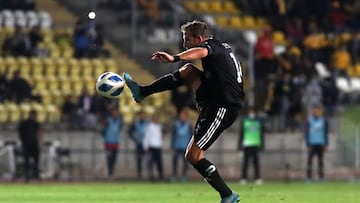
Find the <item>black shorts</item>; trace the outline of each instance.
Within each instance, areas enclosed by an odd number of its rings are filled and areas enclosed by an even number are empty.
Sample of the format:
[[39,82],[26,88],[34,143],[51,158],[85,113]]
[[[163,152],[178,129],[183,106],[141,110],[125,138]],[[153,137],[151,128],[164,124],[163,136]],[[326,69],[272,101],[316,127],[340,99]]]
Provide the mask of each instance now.
[[208,149],[225,129],[232,125],[232,123],[236,120],[239,111],[239,107],[228,107],[221,105],[212,104],[210,105],[203,106],[194,129],[194,135],[193,139],[197,146],[204,151]]

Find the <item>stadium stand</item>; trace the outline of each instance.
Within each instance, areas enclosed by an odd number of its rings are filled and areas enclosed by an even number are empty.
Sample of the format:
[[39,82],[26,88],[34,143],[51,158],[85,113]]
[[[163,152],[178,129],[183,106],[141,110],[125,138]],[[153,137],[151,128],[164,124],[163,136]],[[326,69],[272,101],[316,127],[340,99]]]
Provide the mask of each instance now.
[[[17,25],[23,28],[26,33],[33,25],[41,25],[41,32],[43,39],[38,46],[45,53],[49,53],[39,56],[29,57],[25,56],[15,57],[3,52],[0,61],[1,72],[6,72],[9,80],[14,70],[19,70],[22,76],[30,83],[33,88],[32,93],[38,95],[42,98],[41,103],[30,101],[21,104],[17,104],[7,100],[1,105],[2,123],[16,123],[21,119],[25,118],[29,109],[36,109],[39,114],[39,118],[41,122],[57,124],[60,120],[60,108],[66,95],[72,95],[75,101],[85,87],[91,94],[95,94],[95,82],[97,77],[102,73],[106,71],[122,72],[125,71],[142,75],[141,78],[145,81],[151,81],[154,77],[145,72],[135,63],[124,54],[108,43],[105,44],[106,48],[110,50],[112,57],[108,58],[87,58],[77,59],[73,57],[74,50],[72,46],[72,24],[75,24],[76,18],[56,1],[37,1],[37,10],[22,11],[2,10],[0,17],[2,24],[0,31],[0,43],[3,44],[6,36],[13,34]],[[127,122],[131,121],[133,113],[141,107],[133,103],[129,92],[126,89],[119,102],[119,106],[124,115]],[[149,111],[154,111],[154,108],[162,108],[164,104],[163,98],[169,97],[165,94],[160,94],[148,99],[146,107]]]

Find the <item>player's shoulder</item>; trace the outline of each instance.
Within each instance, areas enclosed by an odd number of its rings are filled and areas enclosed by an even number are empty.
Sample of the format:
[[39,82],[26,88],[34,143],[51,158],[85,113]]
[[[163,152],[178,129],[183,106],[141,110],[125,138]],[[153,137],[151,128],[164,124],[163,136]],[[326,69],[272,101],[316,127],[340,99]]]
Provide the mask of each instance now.
[[217,39],[212,38],[210,39],[209,39],[205,41],[205,45],[211,46],[212,48],[225,49],[231,49],[231,46],[226,42],[221,41]]

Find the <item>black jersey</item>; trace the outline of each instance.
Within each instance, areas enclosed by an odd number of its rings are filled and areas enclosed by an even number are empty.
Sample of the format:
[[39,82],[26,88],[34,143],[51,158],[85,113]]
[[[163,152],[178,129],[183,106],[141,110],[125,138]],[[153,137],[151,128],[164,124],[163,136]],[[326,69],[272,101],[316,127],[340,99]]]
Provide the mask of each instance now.
[[226,43],[219,41],[215,39],[207,39],[203,45],[208,51],[208,55],[202,59],[202,64],[204,72],[201,78],[201,84],[196,93],[196,98],[198,102],[207,103],[214,103],[228,105],[232,105],[241,106],[243,102],[245,96],[243,88],[242,73],[241,66],[239,62],[236,58],[230,46]]

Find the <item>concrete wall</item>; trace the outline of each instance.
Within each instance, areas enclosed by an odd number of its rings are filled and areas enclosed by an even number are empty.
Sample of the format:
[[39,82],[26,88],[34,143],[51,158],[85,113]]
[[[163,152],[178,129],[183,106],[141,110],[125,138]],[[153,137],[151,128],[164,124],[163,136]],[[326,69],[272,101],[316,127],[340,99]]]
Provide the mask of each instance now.
[[[265,151],[261,153],[261,166],[264,177],[271,178],[283,178],[287,173],[284,167],[288,164],[290,168],[289,176],[296,178],[302,178],[305,172],[306,149],[304,144],[303,135],[300,133],[286,133],[282,134],[268,134],[266,137],[266,147]],[[71,149],[71,161],[74,166],[74,176],[80,178],[85,179],[97,177],[103,177],[105,174],[105,157],[102,138],[99,132],[77,132],[55,131],[49,131],[45,133],[44,141],[59,140],[62,146]],[[235,131],[229,130],[224,132],[214,145],[207,151],[207,158],[217,165],[225,176],[229,178],[239,178],[240,174],[242,155],[237,149],[238,136]],[[133,149],[134,145],[124,131],[121,136],[121,145],[118,160],[116,174],[121,177],[135,177],[135,165]],[[170,136],[167,134],[164,135],[163,155],[165,171],[167,175],[171,175],[171,151],[169,147]],[[337,167],[336,142],[332,141],[329,152],[326,155],[326,161],[325,165],[327,169],[333,169]],[[12,131],[0,131],[0,140],[18,140],[16,132]],[[42,167],[45,172],[47,167],[46,162],[48,148],[44,146],[42,153]],[[0,157],[0,165],[5,170],[7,165],[6,157]],[[190,176],[198,176],[194,170],[190,170]],[[335,140],[335,136],[331,136],[330,140]]]

